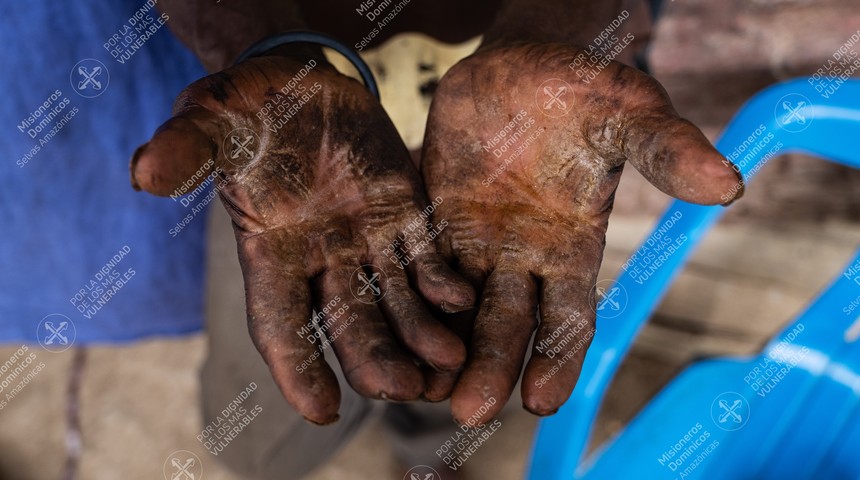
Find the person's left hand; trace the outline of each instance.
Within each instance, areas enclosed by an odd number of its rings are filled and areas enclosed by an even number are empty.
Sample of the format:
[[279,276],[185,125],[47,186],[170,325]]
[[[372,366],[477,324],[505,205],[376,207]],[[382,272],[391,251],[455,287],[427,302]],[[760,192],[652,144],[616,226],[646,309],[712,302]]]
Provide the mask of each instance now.
[[484,49],[457,64],[442,78],[432,105],[423,151],[422,171],[429,196],[444,198],[434,220],[446,219],[449,224],[440,237],[439,248],[482,293],[471,336],[467,363],[461,376],[439,374],[430,383],[437,400],[451,393],[454,418],[460,422],[486,423],[505,405],[520,375],[532,334],[537,329],[530,359],[523,374],[522,395],[525,409],[542,416],[554,413],[568,398],[578,379],[584,356],[594,331],[595,307],[592,292],[601,261],[608,219],[624,163],[627,159],[653,184],[669,195],[694,203],[715,204],[739,197],[740,179],[697,128],[676,114],[664,89],[652,77],[614,61],[601,70],[593,65],[577,73],[569,66],[584,50],[560,44],[524,44]]

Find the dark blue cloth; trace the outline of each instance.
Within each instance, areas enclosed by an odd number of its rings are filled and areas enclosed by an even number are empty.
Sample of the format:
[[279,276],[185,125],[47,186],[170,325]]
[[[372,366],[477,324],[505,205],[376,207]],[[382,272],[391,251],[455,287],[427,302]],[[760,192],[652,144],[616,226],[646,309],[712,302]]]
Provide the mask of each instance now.
[[[131,190],[128,163],[131,154],[169,116],[173,100],[185,85],[205,74],[200,65],[163,25],[127,60],[108,44],[112,36],[161,15],[142,0],[96,0],[84,2],[52,2],[41,0],[32,2],[0,2],[0,79],[2,129],[0,133],[0,198],[2,229],[0,236],[0,341],[36,343],[39,323],[48,314],[64,314],[75,323],[76,343],[131,340],[151,335],[184,333],[199,330],[202,324],[203,260],[205,213],[200,213],[174,237],[169,232],[200,200],[187,207],[171,200]],[[59,111],[39,132],[29,132],[26,120],[48,100],[50,104],[29,127],[37,126],[53,109]],[[85,98],[75,91],[90,76],[104,89],[96,98]],[[43,146],[39,143],[76,108],[76,112]],[[142,39],[148,29],[124,37],[129,44]],[[75,64],[84,59],[98,59],[108,72],[94,68],[98,63],[86,60],[79,71]],[[86,94],[99,93],[92,82],[81,91]],[[147,16],[128,22],[142,7]],[[36,145],[41,147],[30,159],[28,154]],[[126,56],[132,47],[119,44]]]

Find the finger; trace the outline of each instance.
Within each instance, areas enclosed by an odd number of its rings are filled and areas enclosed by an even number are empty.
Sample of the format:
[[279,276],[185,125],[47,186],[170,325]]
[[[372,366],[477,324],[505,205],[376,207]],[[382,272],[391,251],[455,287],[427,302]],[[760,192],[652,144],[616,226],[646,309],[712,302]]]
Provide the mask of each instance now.
[[[397,268],[389,268],[387,272],[379,267],[374,267],[380,275],[380,286],[384,294],[379,303],[396,336],[412,353],[435,369],[446,371],[456,370],[462,367],[466,357],[465,346],[459,337],[432,316],[415,292],[411,289],[405,272]],[[377,257],[376,264],[382,264],[385,260]]]
[[177,193],[188,193],[201,184],[214,168],[217,151],[217,146],[205,129],[210,129],[215,115],[201,107],[192,107],[167,121],[158,128],[150,141],[138,148],[133,155],[130,164],[131,184],[137,190],[144,190],[155,195],[166,196]]
[[679,117],[670,105],[661,109],[638,115],[629,125],[625,133],[626,156],[639,172],[664,193],[688,202],[709,205],[730,203],[743,195],[743,180],[731,163],[717,151],[700,130],[690,122]]
[[[456,259],[458,275],[474,288],[477,296],[482,289],[487,277],[486,262],[483,256],[475,254],[475,250],[460,250],[460,256]],[[427,401],[435,402],[444,400],[450,397],[461,373],[460,371],[453,372],[439,371],[432,369],[424,369],[425,379],[425,389],[424,396]],[[457,335],[465,344],[470,346],[475,318],[478,310],[473,307],[472,309],[462,312],[441,316],[440,321]]]
[[552,415],[567,400],[578,380],[585,355],[595,332],[595,314],[591,305],[591,290],[594,283],[594,277],[581,271],[542,279],[540,296],[540,322],[534,340],[530,359],[523,374],[522,395],[524,408],[537,415]]
[[443,312],[450,313],[460,312],[471,309],[475,305],[476,295],[471,285],[453,271],[435,251],[435,247],[431,245],[432,252],[423,251],[412,253],[412,260],[408,266],[411,277],[415,279],[416,288],[428,302],[440,308]]
[[479,297],[491,269],[491,263],[489,260],[488,247],[481,242],[473,241],[469,242],[464,242],[469,248],[462,245],[455,251],[454,258],[455,270],[458,276],[462,278],[472,287],[476,294],[476,298]]
[[455,419],[462,424],[479,425],[491,420],[504,406],[511,394],[521,371],[524,357],[532,333],[536,325],[537,285],[531,274],[497,269],[489,275],[475,323],[467,364],[452,394],[452,412]]
[[440,371],[428,366],[422,366],[422,373],[424,374],[425,388],[422,397],[424,400],[432,403],[443,401],[449,398],[462,371]]
[[[426,401],[435,402],[444,400],[450,397],[456,383],[462,370],[442,371],[429,367],[425,367],[421,369],[424,374],[425,386],[423,397]],[[468,345],[471,338],[471,333],[474,323],[474,318],[477,311],[475,308],[467,311],[442,316],[441,318],[437,317],[444,325],[460,338],[464,345]]]
[[[426,217],[437,204],[425,207],[420,216],[409,219],[395,241],[391,242],[382,253],[398,268],[405,268],[417,289],[425,300],[447,313],[453,313],[473,308],[476,296],[473,288],[450,268],[441,255],[437,253],[436,242],[443,242],[440,236],[448,225],[447,219],[442,219],[435,224]],[[442,203],[440,198],[435,201]]]
[[312,301],[307,276],[301,267],[302,263],[296,252],[304,251],[301,242],[270,232],[238,240],[239,257],[244,277],[249,331],[253,342],[268,366],[275,381],[287,401],[304,417],[313,423],[328,424],[337,420],[340,401],[340,390],[335,375],[322,356],[319,342],[308,342],[305,337],[315,328],[310,322]]
[[351,292],[350,279],[361,266],[330,265],[318,280],[321,305],[343,305],[347,313],[337,318],[326,320],[330,340],[347,380],[354,390],[365,397],[401,401],[419,399],[424,387],[421,372],[406,352],[397,344],[377,304],[360,302]]

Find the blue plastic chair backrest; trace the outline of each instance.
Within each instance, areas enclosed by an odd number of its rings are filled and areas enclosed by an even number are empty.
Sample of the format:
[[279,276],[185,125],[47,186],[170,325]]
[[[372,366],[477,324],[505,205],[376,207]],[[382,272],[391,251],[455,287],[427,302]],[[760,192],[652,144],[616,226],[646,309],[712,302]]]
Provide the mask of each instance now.
[[[860,323],[860,312],[846,312],[846,305],[860,297],[860,248],[836,278],[807,309],[770,341],[756,360],[767,358],[785,365],[796,358],[799,373],[792,378],[782,377],[786,386],[784,390],[768,397],[767,408],[760,403],[756,419],[749,419],[754,428],[732,442],[725,441],[726,448],[720,453],[724,458],[744,460],[718,462],[705,472],[714,478],[805,478],[859,478],[860,460],[856,454],[860,439],[860,424],[856,423],[860,415],[860,344],[855,330]],[[844,449],[854,450],[851,455],[845,455]],[[723,379],[733,383],[738,379]],[[754,450],[755,455],[744,455]],[[721,381],[712,379],[711,384]]]
[[[860,253],[859,249],[830,285],[756,356],[716,358],[698,361],[686,368],[653,398],[618,434],[605,443],[577,469],[585,478],[598,480],[620,478],[755,479],[813,479],[860,478],[860,385],[860,343],[857,338],[860,315],[857,305],[860,300]],[[719,416],[735,408],[714,410],[714,402],[727,393],[743,397],[740,415],[734,418]],[[686,437],[695,425],[700,436]]]
[[[671,203],[650,234],[624,266],[614,285],[626,291],[628,302],[622,314],[614,319],[598,311],[598,328],[583,366],[579,381],[568,401],[557,413],[539,422],[528,477],[535,480],[549,480],[579,478],[582,471],[577,471],[587,447],[592,427],[604,394],[636,335],[658,305],[681,268],[705,234],[724,213],[725,208],[718,206],[699,206],[676,200]],[[717,143],[717,149],[737,166],[747,183],[767,163],[780,154],[795,152],[810,154],[860,169],[860,80],[831,80],[826,89],[804,77],[775,85],[757,94],[743,106],[726,128]],[[648,239],[661,238],[661,244],[672,246],[671,253],[663,251],[657,266]]]

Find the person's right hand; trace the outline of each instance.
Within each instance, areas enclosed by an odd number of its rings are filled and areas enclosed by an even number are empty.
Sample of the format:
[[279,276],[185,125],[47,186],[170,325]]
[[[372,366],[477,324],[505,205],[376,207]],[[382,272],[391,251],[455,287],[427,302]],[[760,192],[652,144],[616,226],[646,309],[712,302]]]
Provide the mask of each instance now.
[[[419,213],[428,205],[418,173],[395,129],[379,103],[362,85],[321,62],[295,83],[305,65],[298,60],[274,55],[249,60],[191,84],[177,99],[173,117],[159,128],[152,139],[137,150],[131,163],[132,185],[157,195],[171,195],[200,170],[196,184],[214,172],[214,183],[227,182],[218,192],[233,221],[245,284],[249,332],[287,401],[308,420],[322,425],[336,420],[341,394],[334,373],[318,353],[321,342],[311,343],[298,333],[310,321],[312,307],[334,306],[323,320],[332,324],[326,329],[349,384],[366,397],[403,401],[420,398],[425,386],[421,372],[413,358],[444,372],[461,368],[467,354],[461,340],[432,317],[410,284],[429,302],[450,313],[470,309],[475,292],[440,260],[431,237],[425,246],[406,247],[402,255],[412,259],[404,270],[389,260],[391,246],[402,232],[413,229],[419,239],[427,235],[427,222]],[[360,272],[366,280],[379,272],[378,286],[384,295],[356,294]],[[268,101],[271,109],[301,105],[285,114],[257,115]],[[292,82],[292,100],[279,91]],[[280,129],[274,122],[293,115]],[[337,309],[347,309],[335,319]]]

